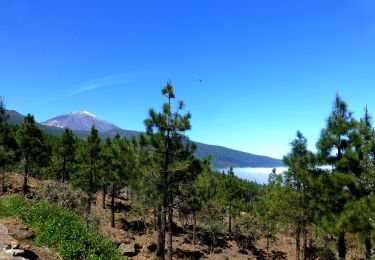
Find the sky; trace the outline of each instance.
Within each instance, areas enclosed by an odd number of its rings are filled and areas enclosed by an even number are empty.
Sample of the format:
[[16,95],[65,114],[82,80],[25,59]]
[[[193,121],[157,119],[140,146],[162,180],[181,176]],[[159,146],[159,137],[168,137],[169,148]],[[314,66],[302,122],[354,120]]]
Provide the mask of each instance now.
[[159,109],[164,101],[160,91],[169,79],[173,83],[177,99],[183,99],[192,116],[192,129],[187,135],[193,140],[227,147],[247,152],[280,158],[287,153],[297,130],[301,130],[309,141],[309,147],[312,151],[330,112],[335,93],[339,92],[357,118],[362,116],[365,104],[375,114],[375,2],[370,0],[353,1],[337,0],[291,1],[287,0],[201,1],[189,0],[169,1],[143,0],[113,1],[42,1],[1,0],[0,5],[0,95],[5,97],[6,107],[24,114],[32,113],[39,122],[70,112],[85,109],[103,119],[129,130],[145,130],[143,123],[150,107]]

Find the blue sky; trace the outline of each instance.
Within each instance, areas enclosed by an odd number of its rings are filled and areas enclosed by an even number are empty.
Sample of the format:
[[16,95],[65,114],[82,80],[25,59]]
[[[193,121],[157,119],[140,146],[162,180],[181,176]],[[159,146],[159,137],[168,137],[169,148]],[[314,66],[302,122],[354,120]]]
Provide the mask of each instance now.
[[4,96],[8,108],[24,113],[32,112],[39,122],[60,114],[85,109],[100,117],[127,129],[144,130],[143,122],[150,107],[160,108],[162,101],[160,90],[169,79],[174,83],[177,97],[183,99],[192,115],[192,130],[189,134],[191,139],[210,144],[216,144],[244,151],[281,158],[289,149],[289,144],[298,128],[308,137],[312,150],[330,111],[336,91],[341,94],[357,117],[362,115],[363,107],[367,104],[371,113],[375,114],[375,2],[366,0],[356,1],[335,0],[293,1],[246,0],[239,1],[34,1],[4,0],[0,2],[0,95]]

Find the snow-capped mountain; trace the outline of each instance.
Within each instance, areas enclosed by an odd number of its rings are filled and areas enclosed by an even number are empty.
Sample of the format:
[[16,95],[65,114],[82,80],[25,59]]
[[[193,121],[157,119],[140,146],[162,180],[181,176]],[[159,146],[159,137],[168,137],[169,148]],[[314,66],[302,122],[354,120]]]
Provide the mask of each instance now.
[[115,129],[120,129],[119,127],[103,120],[96,117],[96,116],[85,110],[80,110],[82,111],[73,112],[55,117],[46,121],[42,122],[43,125],[52,126],[62,128],[69,128],[75,130],[90,131],[92,125],[95,125],[99,132],[106,132]]

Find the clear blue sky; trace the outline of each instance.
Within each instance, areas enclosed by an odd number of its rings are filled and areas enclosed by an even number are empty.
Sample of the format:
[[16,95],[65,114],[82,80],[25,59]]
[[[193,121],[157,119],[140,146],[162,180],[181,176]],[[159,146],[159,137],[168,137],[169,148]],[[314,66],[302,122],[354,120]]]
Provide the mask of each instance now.
[[160,90],[169,78],[174,84],[177,97],[183,99],[192,115],[192,130],[189,134],[191,139],[210,144],[216,144],[244,151],[281,158],[289,149],[289,144],[298,128],[308,137],[312,150],[330,111],[335,92],[339,91],[357,117],[362,115],[363,107],[368,104],[370,111],[375,112],[375,2],[370,0],[352,1],[338,0],[290,1],[286,0],[202,1],[140,1],[35,1],[1,0],[0,5],[0,95],[4,96],[8,108],[24,113],[32,112],[39,122],[57,115],[85,108],[100,117],[127,129],[144,130],[143,122],[150,107],[159,108],[162,102]]

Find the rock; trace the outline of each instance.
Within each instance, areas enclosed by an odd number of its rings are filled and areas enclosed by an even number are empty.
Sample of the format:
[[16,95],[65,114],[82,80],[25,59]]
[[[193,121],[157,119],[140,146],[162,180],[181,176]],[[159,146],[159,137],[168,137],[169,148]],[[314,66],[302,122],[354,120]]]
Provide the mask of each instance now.
[[157,245],[155,243],[151,243],[153,244],[150,244],[147,248],[150,253],[155,252],[157,249]]
[[136,256],[139,252],[139,245],[135,244],[136,243],[127,244],[121,243],[118,249],[120,251],[122,255],[130,257]]
[[176,236],[180,235],[184,233],[184,229],[176,224],[175,222],[172,222],[172,232],[174,236]]
[[4,250],[4,252],[12,256],[20,256],[24,254],[25,252],[24,250],[20,249],[6,249],[8,250]]
[[10,227],[8,229],[9,235],[20,241],[34,238],[35,237],[35,233],[28,228],[24,226],[22,226],[16,225],[18,226]]
[[13,249],[18,249],[20,245],[18,241],[16,240],[14,240],[10,242],[10,248]]
[[128,190],[125,186],[125,188],[123,188],[118,191],[117,198],[124,200],[127,200],[128,198]]
[[8,243],[1,243],[0,246],[0,251],[8,249],[12,248],[10,247],[12,246]]

